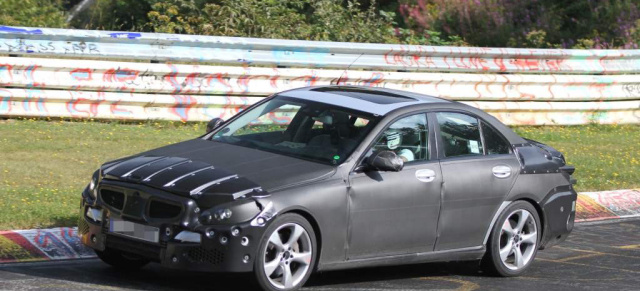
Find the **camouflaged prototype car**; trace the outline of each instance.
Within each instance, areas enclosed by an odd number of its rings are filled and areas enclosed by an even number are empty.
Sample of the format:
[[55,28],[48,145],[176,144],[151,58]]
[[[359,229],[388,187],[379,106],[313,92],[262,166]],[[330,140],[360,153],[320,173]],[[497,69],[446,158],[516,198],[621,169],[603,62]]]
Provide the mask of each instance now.
[[82,197],[80,232],[84,244],[94,249],[103,262],[122,268],[138,268],[152,261],[170,268],[218,272],[252,272],[259,286],[266,290],[290,290],[300,288],[314,271],[384,265],[457,260],[479,260],[487,271],[504,276],[519,275],[530,266],[538,250],[563,241],[573,228],[577,195],[572,186],[574,168],[565,164],[563,155],[549,146],[522,138],[495,118],[480,110],[457,102],[403,91],[349,86],[323,86],[297,89],[276,94],[257,103],[225,122],[218,119],[211,121],[210,132],[198,138],[156,149],[104,164],[94,174]]

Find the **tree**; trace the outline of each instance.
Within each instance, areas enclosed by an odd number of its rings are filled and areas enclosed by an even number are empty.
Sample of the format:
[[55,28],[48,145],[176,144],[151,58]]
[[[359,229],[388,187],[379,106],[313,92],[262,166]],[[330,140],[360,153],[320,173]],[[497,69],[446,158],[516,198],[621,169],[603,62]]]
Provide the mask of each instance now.
[[21,26],[62,28],[67,26],[65,20],[66,20],[65,13],[62,8],[63,0],[0,0],[0,25]]

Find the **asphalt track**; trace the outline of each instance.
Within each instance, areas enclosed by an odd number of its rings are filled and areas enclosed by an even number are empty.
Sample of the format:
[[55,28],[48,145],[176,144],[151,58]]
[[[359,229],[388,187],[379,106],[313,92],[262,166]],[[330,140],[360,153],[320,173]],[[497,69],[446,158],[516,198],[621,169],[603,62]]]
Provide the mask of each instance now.
[[[577,225],[569,239],[560,245],[540,252],[531,268],[525,275],[515,278],[496,278],[483,275],[474,262],[456,263],[438,263],[329,272],[314,275],[304,289],[311,290],[520,290],[640,290],[640,219],[630,219]],[[137,272],[129,273],[115,270],[94,259],[84,260],[11,264],[0,265],[0,290],[231,290],[248,290],[252,288],[245,276],[186,272],[170,270],[151,265]]]

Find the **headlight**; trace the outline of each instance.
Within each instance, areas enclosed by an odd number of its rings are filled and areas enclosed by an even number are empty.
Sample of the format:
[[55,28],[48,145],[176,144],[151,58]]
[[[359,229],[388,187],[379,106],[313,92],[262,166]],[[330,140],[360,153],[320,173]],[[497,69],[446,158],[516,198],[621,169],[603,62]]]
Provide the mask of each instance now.
[[216,211],[215,211],[213,215],[213,219],[214,218],[218,221],[222,221],[231,218],[232,214],[232,211],[229,209],[220,209]]
[[95,172],[94,173],[88,187],[89,192],[90,196],[94,199],[96,199],[97,195],[97,191],[96,186],[98,185],[99,181],[99,170]]
[[213,208],[201,211],[199,219],[200,223],[205,224],[238,224],[250,221],[253,218],[260,212],[260,209],[255,201],[249,200],[243,200],[241,201],[236,201],[218,206]]

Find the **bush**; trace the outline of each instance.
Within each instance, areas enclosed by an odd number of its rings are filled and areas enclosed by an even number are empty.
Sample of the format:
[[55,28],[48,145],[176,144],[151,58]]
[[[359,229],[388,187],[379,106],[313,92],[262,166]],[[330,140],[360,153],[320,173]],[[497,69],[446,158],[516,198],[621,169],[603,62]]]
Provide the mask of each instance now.
[[149,29],[156,32],[253,37],[313,40],[362,42],[397,42],[394,32],[392,15],[377,11],[373,2],[365,10],[356,1],[347,1],[345,6],[342,1],[330,0],[292,0],[288,1],[264,0],[222,0],[217,3],[205,3],[192,0],[166,0],[154,4],[148,15],[150,21],[148,25]]
[[638,48],[640,37],[637,32],[640,27],[637,21],[640,17],[640,3],[636,0],[605,0],[599,1],[549,0],[526,1],[516,0],[400,0],[399,10],[404,18],[403,22],[407,28],[418,31],[441,31],[443,36],[458,35],[474,46],[555,48],[559,47],[598,48]]
[[144,25],[148,22],[147,13],[151,8],[151,4],[156,2],[152,0],[97,0],[89,7],[76,16],[72,22],[72,26],[77,28],[90,29],[110,30],[139,31],[144,29]]
[[66,27],[66,17],[62,7],[62,0],[0,0],[0,25],[20,26],[61,28]]

